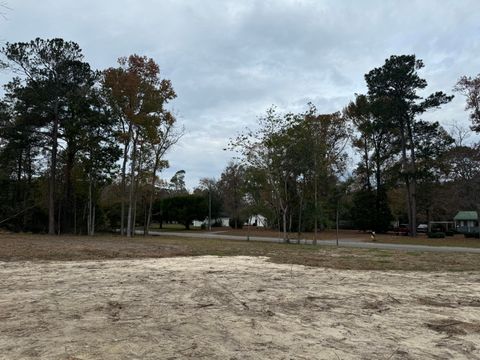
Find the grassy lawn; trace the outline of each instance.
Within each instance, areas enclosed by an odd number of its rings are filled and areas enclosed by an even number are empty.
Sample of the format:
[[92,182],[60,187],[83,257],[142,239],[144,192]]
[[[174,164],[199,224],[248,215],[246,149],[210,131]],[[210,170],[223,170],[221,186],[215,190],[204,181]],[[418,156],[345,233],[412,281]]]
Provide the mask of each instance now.
[[[283,237],[283,232],[269,229],[251,227],[250,230],[247,226],[242,229],[221,228],[222,234],[244,236],[251,235],[249,236],[270,237]],[[353,230],[339,230],[339,239],[346,239],[365,240],[369,239],[369,234]],[[336,230],[324,230],[317,233],[317,240],[332,240],[336,238]],[[294,232],[289,234],[289,238],[294,239],[300,238],[301,239],[313,239],[314,235],[312,232],[299,233]]]
[[[154,223],[150,225],[150,230],[155,231],[187,231],[189,230],[186,230],[184,225],[180,224],[163,224],[162,229],[158,223]],[[199,231],[200,229],[199,227],[195,227],[191,226],[190,231]],[[137,227],[137,230],[143,231],[143,227]]]
[[[416,238],[412,238],[407,236],[400,236],[389,234],[376,234],[376,241],[380,243],[390,243],[416,245],[441,246],[464,247],[480,248],[480,239],[466,238],[462,235],[456,235],[452,237],[448,237],[441,239],[430,239],[424,234],[418,234]],[[249,235],[263,237],[284,237],[281,232],[264,229],[243,229],[239,230],[227,229],[221,234],[245,236]],[[371,241],[370,234],[368,233],[355,230],[339,230],[339,240]],[[317,233],[317,240],[336,240],[336,230],[325,230]],[[296,240],[299,236],[302,239],[313,239],[313,233],[302,233],[299,235],[296,233],[290,233],[289,237]]]
[[463,271],[480,270],[480,254],[431,253],[382,250],[327,247],[316,247],[309,245],[281,244],[275,243],[182,238],[146,237],[138,236],[132,239],[109,235],[103,235],[94,237],[76,236],[63,236],[0,234],[0,261],[45,260],[91,260],[141,258],[159,258],[164,257],[214,255],[221,256],[267,256],[271,262],[343,269],[384,270],[454,271]]
[[440,246],[463,247],[480,248],[480,239],[466,238],[462,235],[456,235],[452,237],[449,237],[437,239],[431,239],[424,235],[420,235],[415,238],[404,236],[381,235],[377,237],[379,242],[385,243],[408,244],[417,245]]

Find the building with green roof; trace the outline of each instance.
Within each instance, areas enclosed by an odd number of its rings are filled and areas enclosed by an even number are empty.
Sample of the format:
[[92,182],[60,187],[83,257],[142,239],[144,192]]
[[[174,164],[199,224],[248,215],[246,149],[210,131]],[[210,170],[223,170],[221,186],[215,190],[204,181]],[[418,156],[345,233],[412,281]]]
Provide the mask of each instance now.
[[478,215],[477,211],[459,211],[454,218],[455,223],[455,227],[457,231],[463,233],[478,232],[478,227],[479,223]]

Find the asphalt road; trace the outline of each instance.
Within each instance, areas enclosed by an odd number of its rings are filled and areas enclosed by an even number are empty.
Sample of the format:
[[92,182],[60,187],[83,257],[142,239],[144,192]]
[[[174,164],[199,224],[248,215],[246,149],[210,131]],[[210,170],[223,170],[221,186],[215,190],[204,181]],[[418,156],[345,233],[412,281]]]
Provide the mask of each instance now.
[[[455,247],[447,246],[433,246],[421,245],[399,244],[384,243],[376,242],[364,242],[356,240],[346,239],[339,239],[339,247],[344,247],[370,249],[393,250],[399,250],[413,252],[417,251],[424,252],[457,253],[480,253],[480,248]],[[243,241],[247,240],[246,236],[227,235],[221,233],[202,233],[180,232],[162,232],[150,231],[149,235],[158,236],[172,236],[196,238],[218,239]],[[275,242],[279,243],[283,242],[283,238],[273,237],[266,237],[250,236],[249,241]],[[317,240],[317,246],[336,246],[336,240]],[[312,244],[312,240],[301,239],[300,244]],[[291,243],[297,243],[297,239],[291,239]],[[143,234],[143,232],[137,230],[137,234]]]

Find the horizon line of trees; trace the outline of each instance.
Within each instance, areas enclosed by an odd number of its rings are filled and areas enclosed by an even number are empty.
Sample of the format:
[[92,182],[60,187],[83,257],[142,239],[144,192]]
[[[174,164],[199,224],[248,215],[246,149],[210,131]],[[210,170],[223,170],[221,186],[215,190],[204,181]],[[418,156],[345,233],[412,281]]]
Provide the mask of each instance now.
[[[310,103],[306,112],[279,114],[275,108],[268,109],[265,115],[259,118],[257,131],[248,129],[231,140],[229,147],[239,153],[237,166],[243,167],[243,177],[235,182],[245,184],[240,188],[246,201],[243,208],[246,213],[261,213],[267,216],[270,224],[283,232],[286,242],[291,232],[313,231],[315,242],[317,229],[331,227],[341,218],[346,226],[362,230],[385,232],[392,228],[392,220],[409,224],[411,236],[416,236],[417,221],[427,222],[436,219],[452,219],[457,210],[477,210],[480,202],[480,145],[464,143],[472,132],[457,125],[449,132],[437,121],[429,122],[421,119],[422,114],[448,104],[454,97],[439,90],[423,98],[419,93],[427,87],[427,81],[419,76],[419,72],[425,65],[413,55],[393,55],[381,66],[365,74],[367,94],[359,94],[341,111],[330,114],[319,114],[316,108]],[[470,110],[471,130],[480,133],[480,74],[475,78],[463,76],[452,89],[467,97],[466,110]],[[354,150],[360,159],[351,176],[346,175],[348,152]]]
[[4,86],[5,94],[0,103],[0,159],[1,165],[0,180],[2,188],[0,210],[1,225],[20,231],[38,231],[52,233],[94,234],[96,224],[105,224],[106,213],[99,214],[99,201],[105,189],[114,184],[120,184],[114,196],[120,203],[120,231],[122,235],[133,236],[140,201],[145,211],[143,215],[147,230],[151,221],[154,196],[158,183],[158,172],[169,165],[164,155],[181,138],[182,130],[176,127],[176,118],[165,106],[176,97],[171,81],[161,78],[160,69],[153,59],[133,54],[118,60],[118,66],[101,71],[93,70],[86,61],[78,44],[60,39],[45,40],[38,38],[29,42],[6,43],[1,52],[5,59],[3,66],[11,70],[15,77]]
[[[471,132],[480,133],[480,76],[460,78],[453,90],[466,97],[466,107],[472,123],[471,131],[456,125],[448,132],[438,121],[430,122],[422,120],[421,115],[450,103],[453,97],[439,90],[425,97],[420,96],[428,85],[419,73],[425,64],[413,55],[390,56],[383,65],[365,73],[367,93],[358,95],[339,112],[322,114],[312,103],[301,113],[281,113],[274,106],[259,117],[257,129],[248,129],[229,140],[228,149],[237,151],[238,157],[228,164],[218,179],[203,179],[191,195],[185,188],[185,170],[178,171],[168,183],[159,177],[161,170],[169,166],[166,155],[184,134],[174,115],[167,107],[176,94],[170,81],[162,78],[158,64],[153,59],[137,55],[120,58],[117,65],[101,71],[93,70],[85,60],[78,44],[60,39],[37,39],[24,43],[8,43],[0,50],[5,59],[1,66],[11,70],[15,76],[4,87],[6,92],[0,102],[0,226],[11,230],[94,235],[96,230],[119,230],[122,236],[133,236],[140,225],[146,235],[154,222],[175,221],[188,226],[195,217],[217,217],[222,214],[230,217],[232,227],[240,228],[251,215],[260,214],[266,217],[270,226],[282,231],[286,242],[292,232],[313,231],[316,242],[317,231],[330,227],[341,218],[347,226],[363,230],[387,231],[393,220],[410,224],[410,234],[415,235],[417,222],[451,216],[456,210],[476,210],[480,199],[480,146],[464,142]],[[359,161],[351,175],[347,175],[351,151],[355,153]]]

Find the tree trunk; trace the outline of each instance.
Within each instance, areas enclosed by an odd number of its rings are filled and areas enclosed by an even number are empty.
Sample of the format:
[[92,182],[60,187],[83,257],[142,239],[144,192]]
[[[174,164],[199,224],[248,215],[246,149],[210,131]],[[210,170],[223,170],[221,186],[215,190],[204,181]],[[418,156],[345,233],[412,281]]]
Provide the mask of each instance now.
[[411,236],[414,237],[416,236],[416,226],[417,228],[416,219],[417,214],[416,205],[416,189],[417,185],[416,180],[416,162],[415,145],[413,135],[413,130],[411,124],[407,123],[408,134],[410,143],[410,174],[411,178],[410,183],[410,203],[412,216],[411,223]]
[[[129,204],[128,210],[127,227],[127,237],[131,237],[133,233],[132,229],[133,211],[134,196],[135,188],[135,176],[136,156],[137,156],[136,152],[136,148],[138,137],[138,131],[134,138],[133,145],[132,143],[131,158],[130,181]],[[133,226],[134,228],[134,223]]]
[[284,242],[288,243],[289,241],[287,234],[287,213],[285,209],[282,209],[282,213],[283,227],[283,236]]
[[303,191],[301,197],[300,195],[300,200],[298,218],[298,225],[297,238],[299,242],[300,240],[301,233],[302,227],[301,229],[302,224],[302,220],[303,204]]
[[285,198],[284,199],[284,203],[282,200],[281,208],[282,206],[283,218],[284,222],[283,226],[284,230],[284,238],[286,243],[289,243],[289,239],[287,231],[287,223],[286,223],[289,210],[288,195],[288,177],[290,177],[285,174],[284,183],[284,190],[283,188]]
[[[139,184],[139,180],[140,176],[137,176],[136,180],[134,182],[134,194],[133,209],[132,232],[132,236],[135,236],[136,227],[137,211],[138,192]],[[142,170],[143,162],[143,156],[144,156],[143,152],[144,150],[143,145],[141,145],[139,150],[138,159],[138,167],[137,174],[141,175],[140,174]]]
[[151,222],[152,213],[153,201],[155,190],[156,177],[156,173],[158,169],[159,163],[160,160],[158,150],[155,155],[156,156],[154,165],[152,173],[152,177],[150,186],[151,188],[149,199],[148,210],[146,225],[144,231],[144,235],[148,235]]
[[368,150],[368,138],[366,135],[364,138],[364,157],[365,163],[366,179],[366,184],[367,188],[370,192],[371,189],[370,172],[370,164]]
[[289,230],[288,230],[290,234],[292,232],[293,216],[292,212],[290,212],[289,215]]
[[144,218],[144,236],[146,236],[148,232],[147,228],[148,216],[148,211],[149,209],[148,204],[149,206],[147,199],[143,198],[142,204],[143,202]]
[[405,124],[402,119],[400,126],[401,140],[402,164],[404,175],[407,193],[408,220],[409,222],[410,232],[411,236],[413,232],[412,225],[414,220],[413,219],[414,215],[413,214],[412,194],[412,190],[410,182],[410,168],[407,156],[407,147],[405,135]]
[[336,246],[340,245],[339,244],[339,201],[337,201],[336,212]]
[[77,235],[77,206],[76,195],[74,192],[73,198],[74,216],[74,234]]
[[137,207],[137,202],[138,198],[137,195],[137,190],[138,188],[136,183],[134,188],[133,207],[132,226],[132,231],[131,235],[133,238],[136,234],[136,225]]
[[88,202],[88,208],[87,227],[87,234],[90,235],[91,235],[92,223],[92,182],[89,176],[89,183]]
[[93,210],[92,208],[92,213],[91,230],[91,236],[94,236],[95,232],[95,224],[96,218],[95,216],[96,212],[96,208],[95,204],[92,204]]
[[56,177],[57,154],[58,148],[58,132],[59,120],[57,112],[58,112],[58,103],[55,108],[55,113],[54,117],[52,133],[51,138],[51,154],[50,165],[49,188],[49,197],[48,201],[49,219],[49,223],[48,232],[51,236],[55,234],[55,199]]
[[128,133],[128,137],[126,141],[124,146],[123,157],[121,177],[121,218],[120,232],[121,236],[125,236],[125,208],[126,186],[126,168],[128,157],[128,152],[130,141],[132,134],[132,126],[130,122],[129,124]]
[[61,223],[62,225],[62,231],[69,233],[71,232],[72,224],[72,206],[72,194],[74,193],[72,179],[72,174],[74,163],[75,155],[75,151],[69,144],[66,152],[65,175],[64,193],[62,205],[63,207],[62,215],[63,219]]
[[211,219],[211,190],[209,187],[209,191],[208,206],[208,220],[209,218],[208,225],[208,230],[211,231],[211,224],[212,226]]
[[93,200],[93,181],[90,176],[89,179],[89,189],[88,206],[88,210],[87,229],[87,233],[89,236],[93,236],[95,232],[95,204]]
[[61,231],[61,204],[58,205],[57,223],[57,235],[60,235]]
[[[25,209],[27,206],[27,201],[30,200],[30,205],[32,200],[31,194],[32,192],[32,176],[33,171],[32,164],[32,159],[31,148],[32,147],[28,146],[26,154],[27,155],[26,164],[26,188],[24,193],[25,197]],[[25,228],[28,221],[28,214],[29,213],[25,212],[23,218],[23,224],[24,228]],[[31,216],[30,214],[30,218],[31,220]]]

